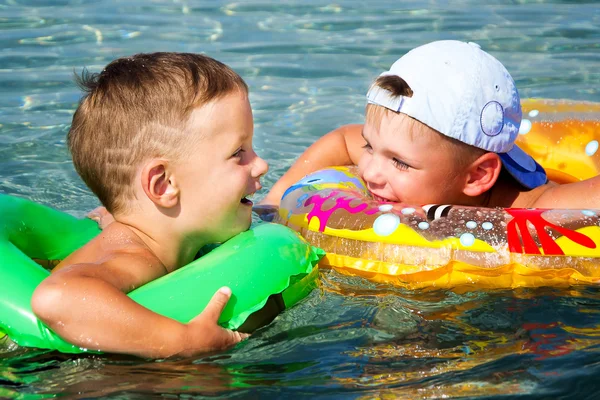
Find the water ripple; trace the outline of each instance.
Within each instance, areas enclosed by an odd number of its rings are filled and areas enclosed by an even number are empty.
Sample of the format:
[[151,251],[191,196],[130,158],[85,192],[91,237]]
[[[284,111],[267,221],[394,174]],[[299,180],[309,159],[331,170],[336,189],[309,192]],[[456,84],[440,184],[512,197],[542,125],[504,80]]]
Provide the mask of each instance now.
[[[455,39],[478,42],[505,64],[516,80],[521,97],[562,98],[600,102],[600,16],[596,3],[584,1],[529,1],[485,3],[469,0],[451,2],[374,2],[305,0],[280,3],[266,0],[230,1],[153,0],[11,0],[0,3],[0,193],[26,197],[81,217],[99,203],[76,175],[65,147],[65,136],[81,94],[73,82],[73,74],[85,67],[97,72],[115,57],[150,51],[186,51],[206,53],[230,65],[248,81],[255,120],[255,148],[272,166],[257,197],[258,201],[304,149],[325,133],[342,124],[363,122],[366,90],[373,79],[410,48],[432,40]],[[414,398],[465,397],[590,398],[599,391],[600,288],[545,289],[457,293],[450,291],[411,291],[323,270],[319,289],[233,350],[212,356],[154,362],[119,356],[66,355],[16,347],[0,338],[0,397],[42,396],[140,398],[167,396],[257,397]]]

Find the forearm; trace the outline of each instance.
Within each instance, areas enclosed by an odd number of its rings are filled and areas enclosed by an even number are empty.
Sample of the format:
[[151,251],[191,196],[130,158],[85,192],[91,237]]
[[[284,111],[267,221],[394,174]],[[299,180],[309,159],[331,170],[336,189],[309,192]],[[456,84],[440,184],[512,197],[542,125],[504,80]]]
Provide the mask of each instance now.
[[284,175],[275,183],[270,191],[260,204],[267,204],[278,205],[285,190],[293,184],[308,174],[317,170],[332,166],[343,165],[353,165],[357,163],[362,145],[362,125],[345,125],[323,136],[314,143],[301,155]]
[[37,316],[55,332],[67,341],[83,348],[115,353],[126,353],[151,358],[162,358],[186,353],[185,343],[186,325],[152,312],[138,304],[112,285],[91,277],[80,276],[66,281],[60,281],[51,277],[42,283],[34,293],[32,300],[32,307]]

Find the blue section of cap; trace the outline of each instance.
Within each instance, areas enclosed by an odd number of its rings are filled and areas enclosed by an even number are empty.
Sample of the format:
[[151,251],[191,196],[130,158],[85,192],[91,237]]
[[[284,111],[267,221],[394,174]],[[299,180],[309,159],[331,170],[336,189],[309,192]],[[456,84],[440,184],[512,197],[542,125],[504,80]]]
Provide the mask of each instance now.
[[534,171],[530,171],[522,167],[518,164],[506,153],[498,153],[506,170],[523,186],[529,189],[533,189],[546,183],[547,183],[547,178],[546,173],[542,166],[536,162],[531,158],[535,164],[536,168]]

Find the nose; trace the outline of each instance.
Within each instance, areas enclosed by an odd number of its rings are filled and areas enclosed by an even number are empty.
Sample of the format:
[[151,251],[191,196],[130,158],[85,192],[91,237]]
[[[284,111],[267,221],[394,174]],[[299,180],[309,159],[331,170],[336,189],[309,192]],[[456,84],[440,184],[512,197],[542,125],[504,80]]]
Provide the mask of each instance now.
[[268,163],[263,159],[257,155],[255,157],[252,173],[252,177],[255,178],[259,178],[267,173],[267,172],[269,168]]
[[368,183],[372,185],[385,185],[385,180],[383,172],[383,167],[382,163],[378,159],[378,157],[373,156],[364,164],[364,168],[362,172],[362,176],[364,180]]

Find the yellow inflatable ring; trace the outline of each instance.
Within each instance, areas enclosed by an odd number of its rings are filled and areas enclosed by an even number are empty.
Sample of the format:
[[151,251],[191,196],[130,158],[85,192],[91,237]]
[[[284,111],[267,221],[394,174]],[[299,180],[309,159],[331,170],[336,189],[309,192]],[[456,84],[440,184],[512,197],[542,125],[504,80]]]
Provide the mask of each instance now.
[[600,173],[600,153],[598,149],[600,138],[600,103],[584,102],[575,102],[563,100],[541,100],[527,99],[522,102],[523,116],[517,143],[521,148],[536,159],[546,170],[550,179],[559,183],[564,183],[591,178]]
[[[336,167],[312,173],[288,189],[282,199],[277,220],[301,233],[310,243],[325,250],[327,254],[319,265],[332,267],[343,273],[358,275],[379,282],[389,283],[411,289],[468,287],[477,289],[552,286],[600,283],[600,210],[489,209],[446,205],[430,205],[417,209],[379,203],[370,198],[362,180],[349,167]],[[600,133],[600,106],[596,104],[530,100],[524,102],[524,123],[518,143],[549,171],[550,178],[566,182],[596,176],[600,168],[600,156],[597,152]]]

